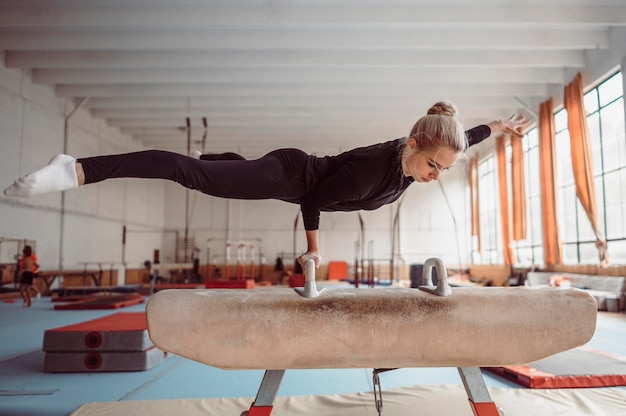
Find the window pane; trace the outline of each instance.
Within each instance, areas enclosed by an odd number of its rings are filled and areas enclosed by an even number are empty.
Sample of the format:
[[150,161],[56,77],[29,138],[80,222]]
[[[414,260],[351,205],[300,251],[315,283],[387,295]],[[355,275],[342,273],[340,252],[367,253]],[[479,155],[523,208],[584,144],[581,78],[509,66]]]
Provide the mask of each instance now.
[[541,211],[541,203],[538,197],[530,200],[530,204],[529,205],[531,209],[528,211],[532,212],[532,217],[528,223],[530,225],[532,240],[533,245],[543,245],[543,233]]
[[567,129],[567,112],[564,108],[556,113],[554,117],[555,123],[555,128],[556,132],[559,132],[563,130]]
[[591,224],[591,222],[586,212],[578,199],[577,200],[576,204],[577,208],[577,224],[578,232],[577,241],[584,241],[586,240],[595,241],[595,233]]
[[599,256],[598,251],[594,243],[584,243],[579,245],[580,257],[580,263],[585,264],[597,264],[599,261]]
[[587,117],[588,132],[589,134],[590,149],[592,154],[593,174],[596,175],[601,174],[603,170],[602,159],[602,144],[600,130],[600,117],[599,112]]
[[626,237],[623,232],[624,228],[624,216],[623,218],[624,210],[624,206],[617,204],[607,204],[605,208],[607,225],[607,239],[614,239]]
[[536,127],[527,133],[528,138],[529,148],[534,148],[538,147],[538,130]]
[[605,174],[604,179],[605,186],[607,191],[605,197],[605,202],[607,205],[614,204],[619,204],[622,200],[621,194],[623,189],[622,185],[626,186],[626,184],[621,185],[621,178],[620,171],[613,171],[613,172]]
[[626,204],[622,204],[621,208],[622,212],[621,216],[622,220],[622,233],[620,237],[620,238],[625,239],[626,239]]
[[610,260],[612,264],[626,264],[626,240],[622,240],[618,241],[612,241],[608,243],[608,251]]
[[626,206],[626,165],[625,165],[621,167],[620,172],[621,193],[622,195],[621,203]]
[[605,228],[604,195],[604,183],[601,176],[595,178],[596,203],[597,211],[597,223],[600,230],[606,232]]
[[563,244],[563,262],[566,264],[577,264],[578,262],[578,256],[577,245],[575,244]]
[[531,248],[529,247],[524,247],[519,249],[518,249],[516,253],[517,257],[517,262],[520,264],[529,265],[533,264],[533,253]]
[[597,91],[598,90],[594,89],[586,93],[583,98],[584,100],[585,109],[587,114],[590,114],[597,111],[599,108],[597,95]]
[[556,135],[556,156],[557,178],[557,183],[561,185],[573,183],[574,180],[573,175],[573,171],[571,159],[571,149],[569,131],[566,130]]
[[490,157],[479,165],[479,193],[480,215],[481,249],[482,247],[481,263],[488,264],[497,261],[497,253],[500,246],[498,241],[499,217],[497,214],[497,209],[498,205],[496,176],[494,170],[495,166],[494,161],[494,157]]
[[621,71],[603,83],[598,87],[599,94],[600,100],[600,106],[604,106],[617,98],[623,95],[623,91],[622,76]]
[[621,99],[606,107],[600,111],[603,153],[604,171],[610,171],[626,164],[626,146],[624,134],[624,116],[623,99]]
[[535,264],[543,264],[544,260],[543,250],[543,246],[541,245],[534,247],[534,258]]

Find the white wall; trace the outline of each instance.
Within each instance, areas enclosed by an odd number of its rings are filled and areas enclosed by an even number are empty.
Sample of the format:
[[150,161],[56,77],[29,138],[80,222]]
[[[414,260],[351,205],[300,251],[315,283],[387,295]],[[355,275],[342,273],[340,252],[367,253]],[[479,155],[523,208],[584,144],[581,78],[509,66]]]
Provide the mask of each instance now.
[[[0,237],[35,240],[39,261],[43,269],[80,268],[83,261],[122,261],[122,228],[124,224],[135,228],[161,230],[164,224],[164,187],[162,181],[130,180],[115,180],[67,192],[63,203],[61,194],[52,194],[29,199],[10,199],[0,195]],[[16,178],[46,164],[53,155],[64,152],[64,115],[71,111],[74,104],[63,99],[56,98],[50,88],[31,83],[29,71],[15,70],[0,66],[0,184],[3,189]],[[136,150],[136,146],[129,139],[100,121],[92,119],[86,111],[80,110],[72,117],[68,133],[67,152],[76,157]],[[160,235],[155,234],[135,239],[127,254],[128,261],[139,266],[144,259],[152,258],[152,245],[161,246]]]

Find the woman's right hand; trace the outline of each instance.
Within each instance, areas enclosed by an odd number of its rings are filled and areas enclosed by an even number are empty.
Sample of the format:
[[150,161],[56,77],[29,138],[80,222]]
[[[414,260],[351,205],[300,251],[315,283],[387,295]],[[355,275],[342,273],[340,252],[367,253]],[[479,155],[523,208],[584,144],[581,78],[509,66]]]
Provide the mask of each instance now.
[[523,137],[523,129],[527,127],[531,124],[531,120],[525,116],[521,114],[514,114],[506,120],[495,120],[487,124],[491,130],[493,134],[498,132],[510,134],[519,137]]
[[313,259],[315,263],[315,268],[318,269],[321,262],[321,256],[319,252],[317,251],[310,250],[298,257],[298,262],[302,267],[304,270],[306,261],[310,259]]

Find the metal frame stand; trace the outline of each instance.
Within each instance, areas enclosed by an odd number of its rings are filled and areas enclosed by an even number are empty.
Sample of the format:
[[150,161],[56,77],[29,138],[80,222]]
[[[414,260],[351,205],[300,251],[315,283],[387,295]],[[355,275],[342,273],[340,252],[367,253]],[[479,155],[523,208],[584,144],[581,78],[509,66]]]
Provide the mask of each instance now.
[[463,368],[459,367],[458,371],[460,375],[465,389],[474,415],[477,416],[502,416],[505,414],[500,411],[492,400],[490,396],[482,375],[480,368],[476,367],[467,367]]
[[273,402],[279,389],[281,383],[285,372],[285,370],[266,370],[256,397],[249,410],[241,413],[241,416],[270,416],[273,409]]

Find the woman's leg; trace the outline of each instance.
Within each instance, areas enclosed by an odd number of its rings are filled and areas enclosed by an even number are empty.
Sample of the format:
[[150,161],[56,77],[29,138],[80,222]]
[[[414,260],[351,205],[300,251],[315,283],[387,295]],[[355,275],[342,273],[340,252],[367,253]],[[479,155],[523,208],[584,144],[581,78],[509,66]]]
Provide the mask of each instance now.
[[23,301],[23,306],[26,306],[27,302],[27,300],[25,292],[25,288],[23,284],[20,284],[19,288],[20,296],[22,297]]
[[294,149],[285,149],[272,152],[259,159],[249,161],[238,155],[231,153],[220,155],[205,155],[207,160],[200,160],[170,152],[154,150],[115,155],[91,157],[78,160],[66,155],[56,155],[47,166],[17,180],[5,190],[4,195],[28,197],[50,192],[68,190],[84,184],[95,183],[106,179],[127,177],[142,178],[156,178],[172,180],[188,188],[219,197],[246,199],[263,199],[274,198],[290,200],[297,200],[305,191],[304,169],[308,156],[304,152]]
[[272,152],[259,159],[247,160],[236,154],[218,155],[206,155],[213,158],[209,160],[200,160],[170,152],[154,150],[116,155],[92,157],[78,160],[84,172],[85,184],[94,183],[111,178],[129,177],[142,178],[157,178],[171,180],[191,189],[195,189],[210,195],[227,198],[244,199],[298,199],[305,191],[304,169],[308,155],[296,149],[284,149]]
[[30,285],[26,285],[24,290],[26,299],[26,307],[30,307],[32,304],[32,297],[30,291]]
[[23,307],[30,307],[31,305],[31,300],[29,292],[28,285],[24,284],[20,284],[20,294],[23,300]]

